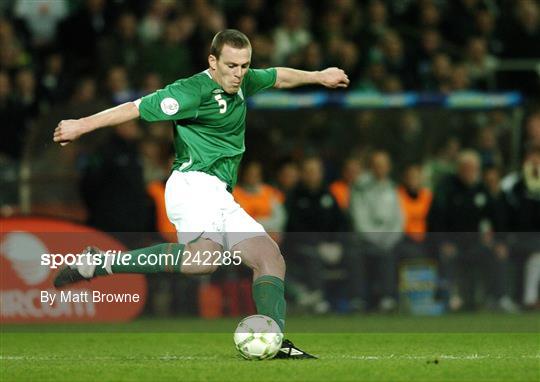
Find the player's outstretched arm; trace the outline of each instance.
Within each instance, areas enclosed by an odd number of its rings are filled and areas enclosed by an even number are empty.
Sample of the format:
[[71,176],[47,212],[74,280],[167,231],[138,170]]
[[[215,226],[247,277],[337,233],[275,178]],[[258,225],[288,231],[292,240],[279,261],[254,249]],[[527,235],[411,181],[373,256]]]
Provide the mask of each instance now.
[[275,86],[273,87],[283,89],[313,84],[320,85],[330,88],[346,88],[350,82],[346,73],[341,69],[333,67],[320,71],[304,71],[290,68],[278,67],[277,69],[277,76]]
[[134,102],[127,102],[118,106],[111,108],[90,116],[74,120],[61,120],[54,131],[53,141],[59,143],[63,146],[77,139],[82,135],[102,127],[118,125],[122,123],[139,117],[139,110]]

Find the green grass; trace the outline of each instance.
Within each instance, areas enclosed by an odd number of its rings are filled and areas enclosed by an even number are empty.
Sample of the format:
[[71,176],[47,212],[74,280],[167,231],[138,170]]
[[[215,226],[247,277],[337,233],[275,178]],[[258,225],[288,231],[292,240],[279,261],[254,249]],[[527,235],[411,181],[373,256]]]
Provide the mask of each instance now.
[[[291,318],[287,325],[296,332],[287,334],[297,345],[321,357],[315,361],[245,361],[237,355],[232,343],[232,331],[237,320],[227,319],[208,322],[190,319],[162,320],[141,320],[126,325],[54,326],[31,327],[25,326],[5,326],[1,334],[0,381],[167,381],[361,381],[540,381],[540,335],[538,329],[540,315],[505,316],[484,314],[426,318],[369,316],[312,318]],[[200,332],[205,328],[208,333]]]

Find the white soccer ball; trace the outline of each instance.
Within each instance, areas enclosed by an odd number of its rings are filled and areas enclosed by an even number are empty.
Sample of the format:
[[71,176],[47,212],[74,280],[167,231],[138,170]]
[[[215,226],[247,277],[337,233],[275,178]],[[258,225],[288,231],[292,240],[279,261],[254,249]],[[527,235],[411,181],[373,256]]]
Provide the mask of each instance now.
[[234,340],[237,349],[244,358],[251,360],[261,360],[273,358],[277,353],[281,347],[283,335],[277,323],[270,317],[263,315],[253,315],[243,319],[238,325],[234,335]]

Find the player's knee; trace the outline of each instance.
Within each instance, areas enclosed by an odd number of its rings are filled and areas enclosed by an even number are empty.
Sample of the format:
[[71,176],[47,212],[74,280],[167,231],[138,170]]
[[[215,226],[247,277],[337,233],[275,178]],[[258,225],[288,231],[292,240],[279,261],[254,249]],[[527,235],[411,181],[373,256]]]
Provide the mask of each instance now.
[[283,278],[285,274],[285,262],[277,244],[267,237],[258,237],[256,238],[250,239],[241,245],[239,249],[242,253],[242,256],[245,261],[246,265],[250,267],[257,274],[266,274],[275,275]]
[[217,270],[219,266],[217,264],[216,259],[218,259],[222,250],[222,246],[208,239],[200,239],[195,242],[187,244],[184,250],[183,260],[181,268],[181,273],[189,275],[204,275],[211,274]]
[[284,259],[279,250],[270,250],[258,256],[258,262],[257,266],[259,274],[265,274],[274,275],[280,277],[284,277],[286,268]]

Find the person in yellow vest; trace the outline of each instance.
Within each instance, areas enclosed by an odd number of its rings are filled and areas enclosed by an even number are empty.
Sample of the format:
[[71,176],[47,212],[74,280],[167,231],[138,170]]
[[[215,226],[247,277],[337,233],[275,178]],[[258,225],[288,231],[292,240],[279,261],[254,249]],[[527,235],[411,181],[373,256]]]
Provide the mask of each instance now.
[[417,164],[410,164],[404,169],[402,181],[397,190],[400,204],[404,220],[404,232],[408,240],[418,243],[423,242],[425,238],[427,229],[427,219],[433,197],[432,192],[427,188],[423,186],[423,175],[421,166]]
[[351,156],[350,158],[346,159],[342,167],[341,178],[330,184],[330,191],[336,200],[339,206],[342,210],[347,211],[349,207],[350,193],[350,187],[360,175],[362,171],[362,165],[360,159]]
[[252,217],[263,226],[273,239],[280,243],[280,234],[283,230],[286,219],[286,215],[280,192],[273,187],[263,182],[263,173],[262,166],[258,161],[247,162],[243,169],[239,184],[233,189],[233,196],[237,203]]

